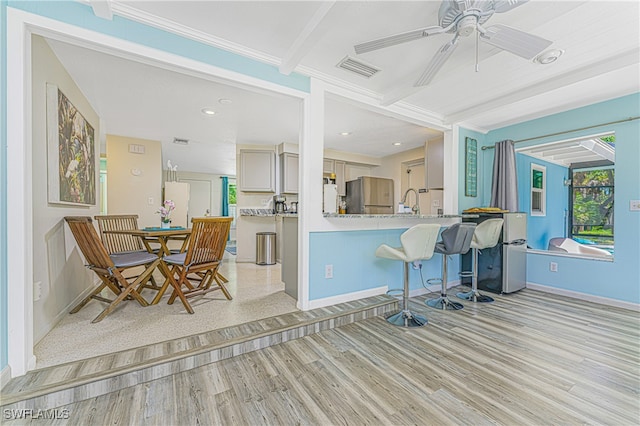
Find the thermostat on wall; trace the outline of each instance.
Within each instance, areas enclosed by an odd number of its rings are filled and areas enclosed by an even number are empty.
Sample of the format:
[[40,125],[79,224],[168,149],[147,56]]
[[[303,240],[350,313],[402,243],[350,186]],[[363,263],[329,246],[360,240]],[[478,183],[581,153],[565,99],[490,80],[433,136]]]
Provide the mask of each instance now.
[[129,144],[129,152],[131,153],[144,154],[145,152],[145,146],[140,144]]

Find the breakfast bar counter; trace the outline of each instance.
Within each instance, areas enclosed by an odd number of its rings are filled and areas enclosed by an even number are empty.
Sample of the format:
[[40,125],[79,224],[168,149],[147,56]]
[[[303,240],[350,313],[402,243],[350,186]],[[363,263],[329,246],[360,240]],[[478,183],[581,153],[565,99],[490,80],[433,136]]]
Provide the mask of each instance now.
[[476,217],[472,215],[448,215],[450,214],[438,215],[402,214],[346,214],[324,213],[323,217],[325,221],[324,231],[374,230],[387,229],[406,229],[421,223],[434,223],[446,227],[462,221],[462,218],[471,217]]

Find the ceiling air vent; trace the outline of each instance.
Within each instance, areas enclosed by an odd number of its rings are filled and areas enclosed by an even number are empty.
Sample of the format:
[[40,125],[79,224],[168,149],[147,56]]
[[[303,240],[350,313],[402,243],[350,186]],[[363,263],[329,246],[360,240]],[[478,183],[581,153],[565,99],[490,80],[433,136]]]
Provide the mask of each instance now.
[[337,68],[338,67],[357,74],[366,78],[370,78],[381,70],[372,66],[359,61],[352,58],[348,56],[347,56],[337,64]]
[[181,145],[187,145],[189,144],[189,140],[187,139],[183,139],[175,137],[174,138],[173,143]]

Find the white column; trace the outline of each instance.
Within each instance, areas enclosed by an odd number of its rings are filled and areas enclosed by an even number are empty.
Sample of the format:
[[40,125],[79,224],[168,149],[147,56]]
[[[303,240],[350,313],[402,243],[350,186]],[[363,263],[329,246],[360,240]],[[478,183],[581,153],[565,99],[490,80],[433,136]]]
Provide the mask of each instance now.
[[7,259],[8,288],[7,292],[8,340],[8,363],[13,377],[25,374],[27,370],[35,367],[35,359],[33,353],[33,306],[32,227],[32,195],[31,178],[32,174],[31,155],[31,47],[31,36],[23,21],[15,16],[13,9],[7,7],[7,82],[7,98],[11,106],[7,111],[7,175],[11,182],[7,187],[7,244],[8,248]]
[[444,175],[443,182],[444,191],[443,196],[443,210],[444,214],[458,214],[459,178],[459,126],[453,125],[451,129],[444,131],[444,150],[443,159],[444,157],[443,172]]
[[298,251],[298,308],[302,310],[309,310],[309,236],[310,230],[315,229],[322,224],[322,167],[324,147],[325,99],[325,88],[324,83],[312,77],[310,95],[303,100],[301,139],[299,146],[299,196]]

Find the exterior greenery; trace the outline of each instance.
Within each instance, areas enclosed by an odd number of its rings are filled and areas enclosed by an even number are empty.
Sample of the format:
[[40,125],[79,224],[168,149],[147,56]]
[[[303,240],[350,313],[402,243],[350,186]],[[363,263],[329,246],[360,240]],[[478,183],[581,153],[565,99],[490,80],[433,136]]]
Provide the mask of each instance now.
[[[571,233],[572,237],[585,240],[603,245],[614,245],[614,224],[613,220],[614,204],[614,166],[608,166],[599,168],[585,169],[574,169],[572,176],[572,216]],[[613,135],[601,139],[612,145],[616,142]]]
[[238,203],[236,203],[237,198],[236,197],[237,192],[236,184],[229,184],[228,187],[229,197],[229,201],[228,201],[230,205],[234,205]]

